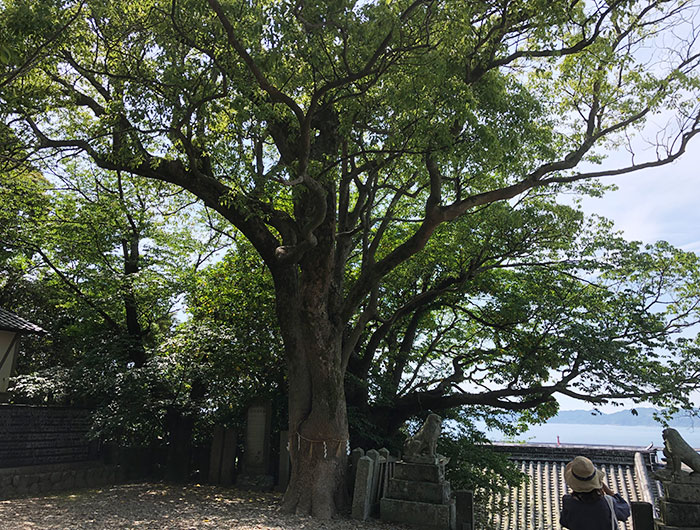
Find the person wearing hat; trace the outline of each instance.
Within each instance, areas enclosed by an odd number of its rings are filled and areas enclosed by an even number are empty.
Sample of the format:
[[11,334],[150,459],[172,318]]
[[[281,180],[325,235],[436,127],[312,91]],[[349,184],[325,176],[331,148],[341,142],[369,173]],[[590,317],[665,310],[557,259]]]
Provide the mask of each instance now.
[[592,461],[583,456],[578,456],[565,467],[564,475],[565,483],[573,490],[571,494],[564,495],[562,502],[563,507],[560,518],[560,525],[571,530],[618,530],[617,520],[627,520],[630,514],[630,505],[618,494],[614,494],[603,481],[605,474],[596,468]]

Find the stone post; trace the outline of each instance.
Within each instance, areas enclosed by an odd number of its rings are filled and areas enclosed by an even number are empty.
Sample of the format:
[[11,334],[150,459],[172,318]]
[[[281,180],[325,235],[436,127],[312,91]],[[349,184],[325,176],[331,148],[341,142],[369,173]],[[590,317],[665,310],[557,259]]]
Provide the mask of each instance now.
[[375,503],[378,501],[375,498],[375,493],[378,490],[380,477],[379,477],[381,458],[379,453],[376,449],[371,449],[366,452],[366,456],[373,460],[373,469],[369,493],[370,510],[370,514],[375,511]]
[[359,459],[364,456],[364,450],[361,448],[356,448],[351,451],[350,458],[350,470],[348,480],[348,491],[352,494],[354,489],[357,470]]
[[[474,521],[473,498],[473,492],[465,490],[455,490],[456,510],[456,524],[457,530],[475,530]],[[641,530],[643,529],[637,529],[635,526],[635,530]]]
[[289,431],[281,431],[280,434],[279,459],[279,476],[278,480],[277,491],[283,492],[286,491],[290,476],[290,457],[288,448],[289,440]]
[[216,426],[210,452],[209,475],[209,483],[214,484],[220,484],[221,464],[224,442],[224,430],[221,425]]
[[271,491],[274,486],[274,479],[270,472],[270,443],[271,421],[271,404],[269,400],[257,399],[250,404],[248,411],[245,438],[245,451],[243,461],[243,472],[236,477],[236,486],[242,489],[253,490]]
[[220,485],[231,485],[233,482],[234,471],[237,452],[237,433],[231,428],[225,430],[223,448],[221,460]]
[[271,425],[271,403],[266,400],[254,400],[248,409],[245,441],[244,470],[246,474],[255,475],[266,475],[269,471],[269,441]]
[[655,530],[653,511],[652,505],[646,502],[631,502],[631,514],[634,530]]
[[379,457],[379,453],[378,451],[374,449],[371,449],[366,452],[366,456],[370,458],[374,461],[376,462]]
[[371,509],[371,493],[375,461],[368,456],[363,456],[358,461],[351,514],[353,519],[366,520],[369,518]]

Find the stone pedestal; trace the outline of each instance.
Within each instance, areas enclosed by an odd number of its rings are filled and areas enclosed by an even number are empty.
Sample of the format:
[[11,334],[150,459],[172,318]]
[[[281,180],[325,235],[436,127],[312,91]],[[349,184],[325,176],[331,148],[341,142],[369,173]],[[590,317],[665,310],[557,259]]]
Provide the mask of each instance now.
[[700,474],[681,471],[675,474],[665,471],[656,473],[656,478],[662,481],[664,496],[659,502],[660,519],[656,521],[656,530],[700,530]]
[[428,530],[455,530],[456,524],[456,512],[455,501],[451,499],[450,484],[445,479],[444,462],[426,463],[411,463],[400,461],[395,464],[394,475],[389,481],[385,497],[380,500],[380,519],[412,525]]

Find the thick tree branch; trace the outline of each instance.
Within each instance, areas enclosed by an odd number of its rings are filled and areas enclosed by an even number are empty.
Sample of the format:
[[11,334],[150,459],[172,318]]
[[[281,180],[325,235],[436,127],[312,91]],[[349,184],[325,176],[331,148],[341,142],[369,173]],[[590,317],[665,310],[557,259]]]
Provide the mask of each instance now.
[[25,118],[27,122],[39,141],[39,149],[66,148],[75,148],[86,152],[98,166],[104,169],[125,172],[177,185],[191,192],[208,206],[219,213],[245,234],[261,255],[274,274],[277,269],[277,261],[275,257],[275,249],[279,246],[279,242],[269,231],[259,217],[251,216],[247,208],[234,198],[236,194],[219,179],[187,170],[179,160],[169,160],[158,157],[150,157],[140,163],[130,164],[119,162],[101,154],[90,145],[88,141],[79,139],[63,140],[53,140],[46,136],[30,118]]

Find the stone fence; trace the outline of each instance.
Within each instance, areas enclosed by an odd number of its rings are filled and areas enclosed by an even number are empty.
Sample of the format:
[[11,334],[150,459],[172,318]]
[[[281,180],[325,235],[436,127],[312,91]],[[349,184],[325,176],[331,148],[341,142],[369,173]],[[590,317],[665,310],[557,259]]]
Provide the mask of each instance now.
[[389,454],[388,450],[383,448],[378,451],[373,449],[366,452],[360,448],[356,448],[351,452],[349,477],[353,492],[352,517],[356,519],[365,520],[371,516],[377,516],[379,511],[379,504],[387,489],[389,481],[393,476],[397,459]]
[[0,409],[0,499],[12,498],[20,495],[45,493],[83,487],[91,487],[116,483],[122,480],[120,467],[115,465],[108,466],[103,464],[98,443],[89,440],[90,418],[88,410],[59,407],[43,407],[1,404]]
[[40,466],[31,466],[0,469],[0,500],[26,495],[35,495],[82,488],[109,485],[123,482],[122,469],[118,466],[108,466],[101,463],[101,462],[89,462],[55,464]]
[[92,460],[99,456],[99,446],[87,439],[90,426],[89,410],[58,407],[44,407],[13,405],[0,405],[0,468],[68,463]]

